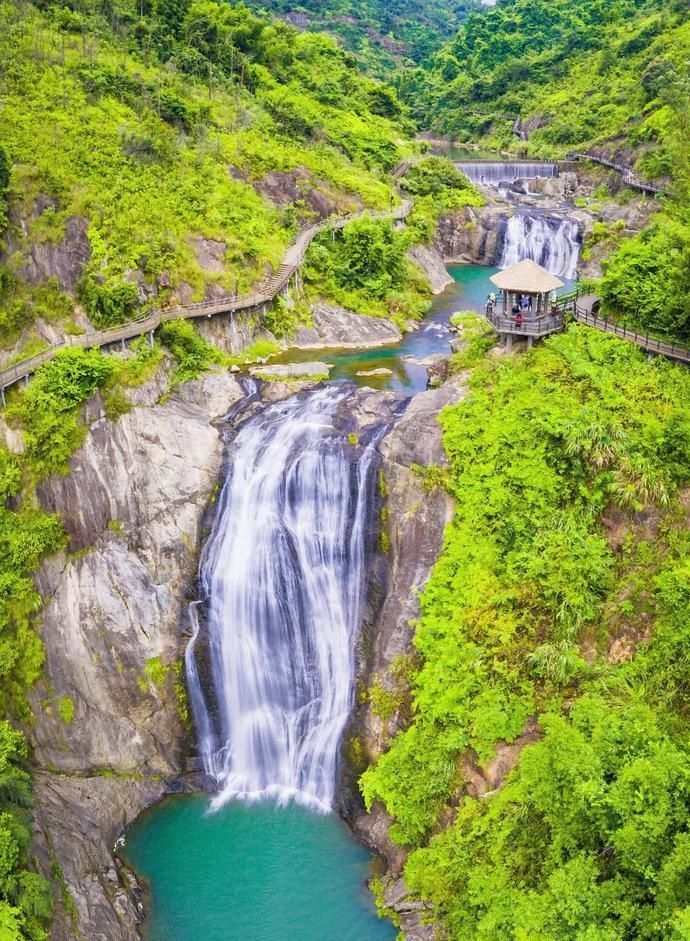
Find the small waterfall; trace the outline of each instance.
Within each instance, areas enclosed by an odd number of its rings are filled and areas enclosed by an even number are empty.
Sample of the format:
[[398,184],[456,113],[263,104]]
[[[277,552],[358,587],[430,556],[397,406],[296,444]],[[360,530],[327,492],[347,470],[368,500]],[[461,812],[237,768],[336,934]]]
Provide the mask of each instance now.
[[551,178],[558,175],[558,165],[554,163],[504,162],[487,163],[475,162],[457,162],[455,165],[472,183],[497,187],[503,184],[512,183],[519,179]]
[[505,229],[504,246],[500,266],[507,267],[527,258],[536,262],[554,275],[571,279],[576,277],[580,246],[580,234],[578,224],[572,220],[524,214],[516,214],[509,219]]
[[[232,467],[220,497],[215,524],[201,559],[200,580],[205,600],[192,607],[194,634],[187,651],[187,677],[204,766],[219,789],[213,803],[216,808],[235,798],[252,801],[271,796],[281,804],[291,799],[323,811],[332,808],[340,738],[352,705],[354,643],[361,616],[367,524],[375,490],[376,443],[354,447],[334,425],[336,410],[352,390],[326,387],[266,407],[242,427],[233,443]],[[197,647],[204,631],[208,631],[209,689],[205,693],[199,675]]]

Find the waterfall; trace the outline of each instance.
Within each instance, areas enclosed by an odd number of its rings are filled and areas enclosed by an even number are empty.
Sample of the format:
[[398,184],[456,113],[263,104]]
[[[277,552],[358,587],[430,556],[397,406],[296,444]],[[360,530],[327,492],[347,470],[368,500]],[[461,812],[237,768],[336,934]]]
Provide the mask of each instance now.
[[508,267],[526,258],[533,260],[556,276],[574,279],[576,275],[580,246],[580,234],[578,224],[572,220],[522,214],[516,214],[509,219],[506,227],[503,253],[500,263],[500,267]]
[[[338,407],[353,391],[328,386],[266,407],[241,428],[232,446],[232,466],[221,493],[214,526],[202,556],[199,579],[205,600],[192,607],[193,638],[187,649],[187,677],[204,768],[216,784],[215,808],[234,798],[252,801],[271,796],[281,804],[291,799],[324,811],[332,807],[340,738],[352,705],[354,643],[361,615],[367,524],[375,490],[376,458],[375,443],[353,446],[334,423]],[[209,677],[205,691],[200,680],[197,647],[205,630],[208,642]]]
[[558,165],[554,163],[504,162],[483,163],[479,162],[458,162],[454,165],[473,183],[497,187],[501,184],[510,183],[520,179],[550,178],[558,175]]

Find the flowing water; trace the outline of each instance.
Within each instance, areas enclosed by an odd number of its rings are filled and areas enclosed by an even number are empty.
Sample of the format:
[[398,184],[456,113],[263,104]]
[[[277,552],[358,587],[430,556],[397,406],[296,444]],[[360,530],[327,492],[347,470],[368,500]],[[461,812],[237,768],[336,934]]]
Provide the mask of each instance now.
[[[127,834],[123,856],[150,885],[152,914],[143,927],[146,941],[394,941],[396,928],[378,918],[364,882],[370,873],[370,855],[353,841],[341,820],[328,810],[333,802],[340,737],[352,703],[353,647],[360,616],[368,530],[376,473],[375,440],[351,442],[339,417],[352,391],[352,382],[417,391],[426,385],[426,371],[418,359],[448,350],[450,315],[462,309],[482,310],[496,269],[457,265],[449,269],[456,282],[436,300],[424,323],[400,343],[376,350],[328,352],[327,360],[334,363],[334,383],[262,409],[244,422],[230,446],[231,466],[218,503],[212,532],[203,553],[200,576],[201,601],[191,609],[196,634],[187,651],[188,678],[201,756],[216,791],[213,814],[205,796],[169,798],[142,816]],[[381,364],[395,370],[383,380],[355,376],[358,371]]]
[[501,267],[505,268],[524,259],[531,259],[555,275],[573,280],[576,276],[580,247],[580,232],[578,224],[572,220],[522,212],[514,215],[509,219],[506,227],[503,254],[501,260]]
[[[188,682],[204,765],[218,792],[213,802],[215,809],[233,799],[252,801],[270,797],[283,804],[290,799],[323,811],[332,809],[339,741],[352,705],[354,643],[360,619],[367,524],[372,505],[375,440],[363,447],[354,447],[334,423],[337,410],[352,393],[349,387],[325,386],[266,407],[242,427],[232,446],[232,468],[221,494],[214,529],[203,553],[200,583],[205,618],[194,617],[197,629],[187,650]],[[205,621],[210,661],[210,696],[201,686],[196,659],[200,620]]]
[[558,175],[558,165],[554,163],[526,162],[486,162],[458,161],[455,166],[474,184],[489,186],[496,188],[503,184],[509,184],[521,179],[551,178]]

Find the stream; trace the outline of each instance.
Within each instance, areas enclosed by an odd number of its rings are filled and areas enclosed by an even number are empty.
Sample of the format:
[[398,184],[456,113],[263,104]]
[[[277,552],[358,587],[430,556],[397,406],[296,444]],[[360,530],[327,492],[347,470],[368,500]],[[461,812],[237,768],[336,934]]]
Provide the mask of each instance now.
[[[438,297],[421,325],[397,344],[371,350],[325,350],[317,355],[333,365],[330,383],[257,411],[242,424],[232,444],[233,463],[218,500],[212,532],[202,554],[197,632],[187,654],[187,673],[202,761],[215,794],[210,811],[208,796],[171,796],[142,815],[126,836],[122,857],[150,887],[150,916],[142,929],[148,941],[394,941],[396,928],[378,917],[365,881],[372,875],[372,859],[332,810],[339,741],[352,704],[354,640],[359,623],[366,552],[367,514],[371,513],[375,440],[352,443],[334,421],[335,411],[355,384],[413,393],[426,389],[427,371],[418,361],[448,351],[450,315],[463,309],[482,311],[495,268],[459,264],[448,268],[455,282]],[[389,377],[357,377],[356,372],[383,367],[393,371]],[[290,353],[290,361],[315,359],[314,350]],[[197,641],[204,634],[207,660],[197,658]]]

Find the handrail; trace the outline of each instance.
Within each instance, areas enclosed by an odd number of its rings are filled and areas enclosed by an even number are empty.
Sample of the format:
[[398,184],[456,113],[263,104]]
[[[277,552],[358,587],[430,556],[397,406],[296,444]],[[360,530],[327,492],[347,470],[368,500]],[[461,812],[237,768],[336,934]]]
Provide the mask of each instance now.
[[615,335],[622,339],[627,340],[652,353],[657,353],[683,362],[690,363],[690,349],[667,343],[652,337],[647,334],[639,333],[617,325],[593,312],[587,310],[576,303],[573,307],[573,318],[578,322]]
[[307,249],[317,234],[324,229],[342,229],[351,221],[368,215],[376,219],[404,220],[409,214],[414,202],[408,199],[390,210],[353,212],[343,216],[333,216],[312,224],[303,224],[287,251],[285,257],[292,257],[296,248],[298,252],[290,262],[283,262],[267,283],[258,283],[256,291],[220,301],[205,301],[155,310],[119,325],[80,335],[66,337],[62,343],[54,345],[38,354],[0,370],[0,391],[5,389],[36,371],[40,366],[53,359],[61,350],[73,347],[80,348],[100,347],[152,332],[165,322],[177,319],[193,319],[254,308],[270,302],[285,288],[294,274],[303,264]]
[[637,176],[631,169],[604,157],[588,152],[582,153],[570,153],[567,155],[569,159],[578,160],[584,159],[592,161],[615,170],[622,174],[624,182],[629,186],[654,195],[661,195],[667,191],[667,187],[661,184],[646,181]]

